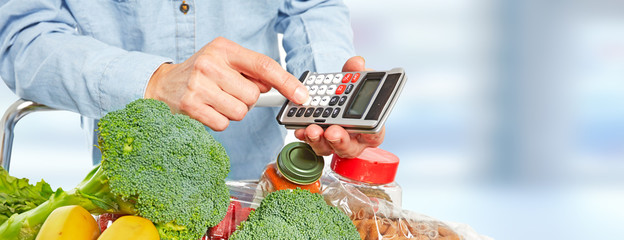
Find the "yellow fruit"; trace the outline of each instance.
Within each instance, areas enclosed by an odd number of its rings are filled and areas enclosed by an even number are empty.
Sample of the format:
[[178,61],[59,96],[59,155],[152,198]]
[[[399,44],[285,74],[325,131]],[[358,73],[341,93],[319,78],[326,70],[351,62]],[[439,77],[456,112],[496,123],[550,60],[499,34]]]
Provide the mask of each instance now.
[[82,207],[75,205],[70,206],[65,206],[55,209],[48,217],[42,226],[35,240],[96,240],[100,233],[99,228],[93,216],[86,210]]
[[160,239],[158,231],[154,225],[150,220],[137,216],[123,216],[118,219],[111,224],[102,234],[98,239],[99,240],[159,240]]

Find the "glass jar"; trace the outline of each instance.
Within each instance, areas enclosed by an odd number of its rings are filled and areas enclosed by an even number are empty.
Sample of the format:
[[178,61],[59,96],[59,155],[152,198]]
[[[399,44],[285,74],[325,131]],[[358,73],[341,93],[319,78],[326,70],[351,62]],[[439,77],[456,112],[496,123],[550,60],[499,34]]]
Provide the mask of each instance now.
[[359,190],[371,199],[383,199],[391,202],[395,205],[400,207],[402,203],[402,190],[398,183],[394,181],[398,167],[399,162],[399,158],[395,155],[387,151],[377,148],[368,148],[363,151],[361,155],[355,158],[342,158],[334,153],[330,167],[326,174],[328,175],[323,178],[323,184],[328,184],[332,181],[339,181],[343,184],[351,185]]
[[262,191],[264,196],[269,193],[279,190],[301,188],[309,191],[313,193],[320,193],[321,184],[319,180],[323,172],[324,162],[323,157],[317,156],[311,147],[307,144],[303,142],[294,142],[286,145],[279,154],[275,162],[268,164],[259,181],[259,186]]

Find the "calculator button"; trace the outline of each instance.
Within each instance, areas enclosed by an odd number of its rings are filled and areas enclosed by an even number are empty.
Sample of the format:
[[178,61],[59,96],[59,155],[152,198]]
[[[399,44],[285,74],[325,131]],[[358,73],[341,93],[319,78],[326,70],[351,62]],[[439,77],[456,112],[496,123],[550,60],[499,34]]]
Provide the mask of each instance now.
[[332,116],[331,114],[332,118],[336,118],[340,112],[340,108],[335,108],[333,111]]
[[329,104],[330,100],[330,96],[325,96],[321,99],[320,104],[320,106],[327,106]]
[[296,117],[301,117],[304,113],[305,111],[305,107],[304,109],[303,107],[299,109],[296,114]]
[[330,116],[332,112],[333,108],[329,107],[330,108],[326,108],[323,112],[322,116],[326,118]]
[[356,81],[359,79],[360,75],[360,73],[355,73],[352,79],[351,80],[352,83],[358,82]]
[[345,101],[346,103],[347,98],[346,96],[342,96],[339,101],[338,104],[340,106],[344,105]]
[[346,75],[345,73],[343,80],[342,78],[342,83],[348,83],[350,80],[352,75],[351,73],[347,73]]
[[291,107],[289,111],[288,109],[288,114],[285,115],[289,117],[290,117],[294,116],[297,111],[297,108],[295,107],[292,108]]
[[318,96],[316,96],[311,100],[310,105],[313,106],[318,106],[320,102],[321,98]]
[[308,108],[305,112],[304,118],[305,117],[309,117],[313,114],[314,110],[314,108],[312,107],[310,108]]
[[320,84],[322,83],[324,79],[324,75],[318,75],[317,78],[316,78],[314,83],[316,84]]
[[329,95],[333,95],[335,94],[336,86],[337,85],[330,85],[327,89],[326,94]]
[[305,102],[301,105],[305,106],[309,106],[310,102],[312,101],[312,97],[308,97],[306,101],[307,102]]
[[328,84],[332,82],[334,76],[332,75],[334,74],[328,74],[327,76],[326,74],[325,80],[324,78],[323,84]]
[[318,90],[317,93],[319,95],[325,95],[327,89],[327,85],[321,85]]
[[335,93],[337,95],[339,95],[343,93],[346,87],[346,85],[339,85],[336,90]]
[[341,98],[338,96],[334,96],[330,99],[329,104],[331,106],[333,106],[337,104],[339,99]]
[[353,90],[354,86],[353,84],[348,84],[350,85],[347,85],[345,90],[345,94],[348,94]]
[[331,82],[335,84],[341,83],[340,82],[343,76],[342,74],[336,74],[334,77],[333,81]]
[[316,109],[314,112],[313,118],[314,117],[319,117],[323,112],[323,108],[319,108],[321,107],[317,108]]
[[314,85],[312,86],[311,86],[309,91],[309,95],[314,95],[316,94],[318,90],[318,86]]
[[308,77],[308,78],[305,83],[308,85],[309,85],[313,84],[316,78],[316,76],[312,76]]

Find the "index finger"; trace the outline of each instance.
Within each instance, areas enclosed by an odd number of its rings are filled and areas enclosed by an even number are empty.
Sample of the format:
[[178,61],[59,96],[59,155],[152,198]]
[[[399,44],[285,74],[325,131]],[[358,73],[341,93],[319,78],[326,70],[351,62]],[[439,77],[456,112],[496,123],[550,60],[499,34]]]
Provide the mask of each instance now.
[[304,85],[294,76],[283,69],[275,60],[265,55],[252,51],[234,43],[230,47],[226,47],[226,60],[229,65],[238,71],[246,75],[263,82],[276,89],[284,96],[288,99],[298,104],[304,103],[308,97],[308,92]]

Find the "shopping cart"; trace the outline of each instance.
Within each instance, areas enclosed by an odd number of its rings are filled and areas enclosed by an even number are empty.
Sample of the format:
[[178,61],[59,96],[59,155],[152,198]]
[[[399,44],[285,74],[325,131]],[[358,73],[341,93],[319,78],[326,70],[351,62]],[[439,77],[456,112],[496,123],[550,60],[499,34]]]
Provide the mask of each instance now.
[[0,130],[0,148],[1,146],[0,165],[9,172],[14,134],[14,129],[19,120],[31,113],[36,112],[57,110],[42,104],[37,103],[29,100],[19,99],[8,108],[0,121],[2,127]]

